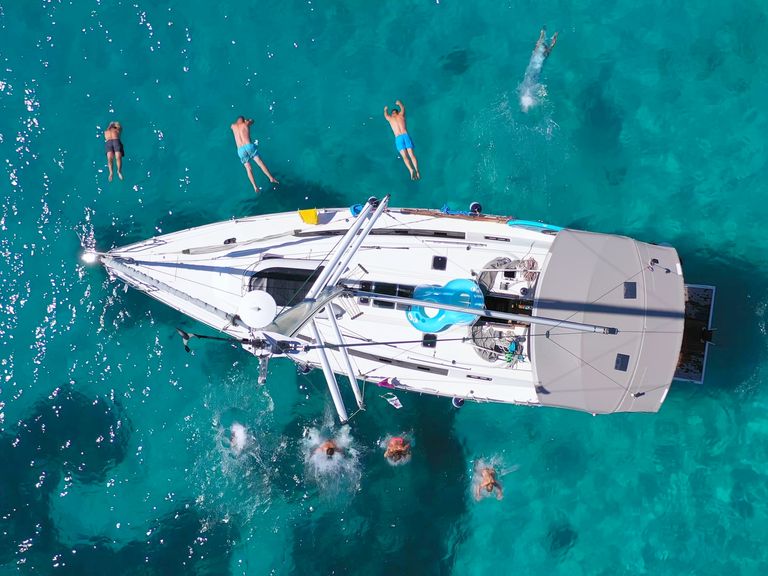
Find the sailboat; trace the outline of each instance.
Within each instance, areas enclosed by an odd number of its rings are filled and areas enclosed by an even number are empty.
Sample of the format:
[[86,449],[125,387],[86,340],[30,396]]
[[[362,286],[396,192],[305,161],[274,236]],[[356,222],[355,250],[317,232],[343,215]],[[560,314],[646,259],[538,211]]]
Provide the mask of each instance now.
[[[449,397],[457,407],[467,401],[558,407],[598,414],[659,411],[674,378],[702,382],[710,338],[714,287],[686,285],[677,251],[669,246],[646,243],[622,236],[587,232],[504,216],[486,215],[475,202],[468,211],[391,208],[388,196],[345,208],[315,209],[238,218],[167,234],[104,252],[86,251],[84,259],[102,264],[111,276],[221,333],[259,358],[259,382],[267,380],[269,359],[288,358],[302,371],[321,369],[340,420],[349,421],[348,403],[354,398],[356,412],[365,408],[365,383],[384,387],[391,401],[400,391]],[[349,391],[339,386],[339,377],[348,380]],[[192,335],[180,330],[186,346]]]

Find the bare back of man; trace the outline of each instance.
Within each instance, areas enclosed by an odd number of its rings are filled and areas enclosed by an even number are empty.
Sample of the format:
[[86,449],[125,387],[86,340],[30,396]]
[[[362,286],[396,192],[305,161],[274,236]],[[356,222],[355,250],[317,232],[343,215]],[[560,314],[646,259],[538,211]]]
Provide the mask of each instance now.
[[497,499],[501,500],[503,496],[502,488],[496,477],[496,473],[493,467],[483,467],[481,471],[481,477],[475,487],[475,497],[478,501],[481,497],[481,491],[484,490],[489,494],[493,493],[495,489]]
[[230,125],[236,142],[239,157],[246,170],[249,179],[256,193],[259,193],[259,188],[256,184],[250,161],[253,160],[272,183],[278,183],[260,157],[255,144],[251,141],[250,128],[254,121],[240,116],[235,122]]
[[420,179],[418,164],[413,148],[413,143],[407,131],[406,122],[406,113],[404,104],[400,100],[396,100],[396,104],[401,110],[393,109],[390,114],[387,106],[384,107],[384,117],[388,121],[395,136],[395,145],[404,162],[410,173],[412,180]]
[[113,180],[113,161],[116,161],[118,176],[121,180],[123,179],[122,170],[122,159],[124,155],[124,148],[120,139],[122,128],[120,122],[110,122],[107,128],[104,132],[105,144],[105,149],[107,157],[109,177],[108,178],[110,182]]

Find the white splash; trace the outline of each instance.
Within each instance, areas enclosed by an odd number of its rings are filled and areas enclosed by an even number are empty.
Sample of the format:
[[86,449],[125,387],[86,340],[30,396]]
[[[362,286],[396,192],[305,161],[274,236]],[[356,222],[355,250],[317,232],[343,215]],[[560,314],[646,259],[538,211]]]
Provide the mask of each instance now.
[[[502,486],[502,490],[506,489],[506,485],[500,481],[503,477],[518,470],[519,465],[506,466],[500,455],[495,455],[487,459],[481,458],[474,462],[472,470],[472,480],[470,488],[474,498],[478,495],[477,489],[483,482],[482,473],[483,469],[488,468],[492,468],[495,472],[496,479]],[[482,490],[480,493],[480,498],[488,497],[493,495],[495,498],[495,490],[492,494]]]
[[[336,496],[343,492],[352,493],[359,489],[361,475],[358,450],[354,446],[354,441],[350,433],[350,426],[344,425],[335,436],[325,425],[323,429],[315,428],[306,428],[302,442],[307,477],[316,483],[320,492],[327,496]],[[330,457],[325,451],[319,448],[329,439],[334,443],[336,450]]]
[[522,82],[519,86],[518,90],[520,97],[520,106],[522,111],[527,113],[529,109],[539,104],[546,96],[546,88],[539,80],[542,68],[545,61],[556,40],[557,34],[554,35],[551,42],[548,47],[544,30],[542,30],[541,35],[533,51]]
[[[403,434],[398,437],[402,437],[409,445],[411,450],[407,455],[402,457],[398,461],[391,458],[385,458],[388,464],[392,466],[400,466],[406,464],[411,461],[414,442],[410,434]],[[385,453],[390,442],[395,436],[393,435],[386,435],[378,444]]]
[[235,455],[240,455],[245,449],[248,443],[248,434],[245,426],[238,422],[234,422],[230,428],[230,445],[232,450]]

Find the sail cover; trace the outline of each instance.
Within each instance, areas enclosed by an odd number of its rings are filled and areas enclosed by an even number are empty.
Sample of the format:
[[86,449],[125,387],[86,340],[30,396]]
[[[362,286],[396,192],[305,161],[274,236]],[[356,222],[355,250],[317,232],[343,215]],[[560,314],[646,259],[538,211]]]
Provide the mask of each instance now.
[[684,283],[677,253],[673,248],[642,243],[625,237],[568,230],[562,230],[556,237],[544,264],[536,290],[533,313],[540,316],[617,328],[618,334],[595,334],[533,324],[531,330],[531,351],[538,398],[542,405],[571,408],[597,414],[624,411],[657,412],[673,379],[681,346],[684,324]]

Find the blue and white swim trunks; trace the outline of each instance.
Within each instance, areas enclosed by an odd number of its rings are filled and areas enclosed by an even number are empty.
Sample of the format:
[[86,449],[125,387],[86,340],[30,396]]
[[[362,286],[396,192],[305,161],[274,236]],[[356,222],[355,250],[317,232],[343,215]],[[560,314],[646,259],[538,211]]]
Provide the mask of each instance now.
[[258,158],[258,152],[255,143],[248,143],[238,147],[237,151],[240,159],[243,164],[245,164],[251,160]]

